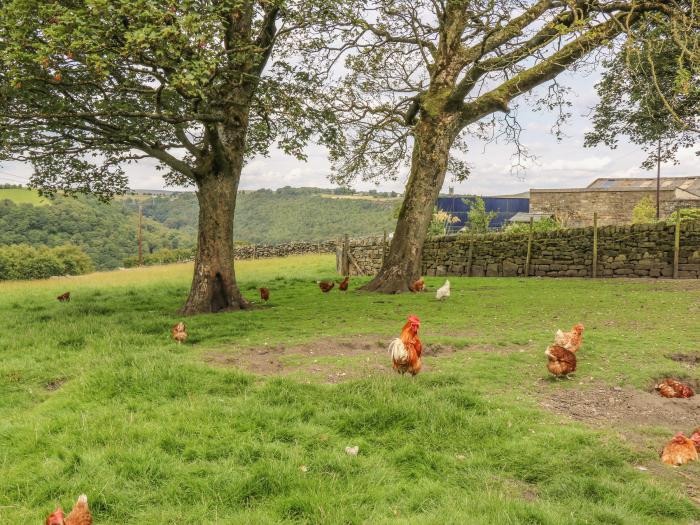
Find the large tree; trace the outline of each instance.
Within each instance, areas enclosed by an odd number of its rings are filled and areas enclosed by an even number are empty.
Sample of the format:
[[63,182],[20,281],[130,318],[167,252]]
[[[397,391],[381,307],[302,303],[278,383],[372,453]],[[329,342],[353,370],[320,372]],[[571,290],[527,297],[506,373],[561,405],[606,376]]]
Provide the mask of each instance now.
[[[389,252],[378,275],[364,289],[395,294],[409,289],[410,282],[419,277],[422,249],[435,201],[450,167],[458,177],[466,174],[466,163],[450,153],[463,148],[465,135],[488,133],[486,118],[509,113],[512,100],[540,85],[553,81],[544,103],[555,106],[562,101],[563,89],[553,79],[599,49],[609,47],[615,38],[630,31],[648,12],[659,11],[671,16],[679,6],[675,2],[592,0],[358,0],[354,12],[346,13],[345,24],[334,28],[339,31],[338,44],[325,47],[325,58],[335,64],[343,53],[346,57],[339,89],[331,103],[343,118],[347,131],[348,148],[332,150],[336,179],[345,183],[358,176],[366,180],[400,177],[406,164],[411,165],[404,199]],[[517,123],[507,120],[511,127],[505,129],[517,134]]]
[[32,163],[34,172],[30,183],[44,192],[89,193],[107,199],[126,190],[125,164],[151,158],[169,183],[195,185],[199,204],[199,234],[193,281],[183,313],[189,314],[245,308],[248,304],[237,287],[233,263],[233,221],[237,190],[246,155],[265,154],[272,142],[289,154],[302,157],[302,146],[315,131],[323,139],[333,140],[332,118],[305,106],[315,92],[313,77],[273,55],[297,30],[324,16],[328,2],[321,0],[64,0],[48,2],[37,0],[0,1],[0,159]]

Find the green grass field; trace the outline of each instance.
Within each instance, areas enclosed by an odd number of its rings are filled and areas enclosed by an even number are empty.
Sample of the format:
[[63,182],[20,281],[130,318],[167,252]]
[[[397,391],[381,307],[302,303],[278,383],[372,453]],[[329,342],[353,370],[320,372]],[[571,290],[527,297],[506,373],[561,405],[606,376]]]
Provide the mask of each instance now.
[[[335,524],[672,524],[700,522],[700,464],[675,469],[659,464],[658,451],[675,430],[692,431],[697,401],[661,400],[646,391],[656,377],[671,374],[698,380],[700,282],[451,278],[453,297],[440,304],[432,295],[443,279],[427,278],[433,293],[381,297],[351,291],[365,279],[353,279],[350,293],[321,294],[314,281],[335,276],[332,256],[309,257],[240,262],[236,270],[247,297],[257,300],[255,287],[265,285],[273,291],[270,303],[248,311],[186,318],[189,340],[178,346],[169,335],[192,278],[190,265],[155,267],[36,282],[0,283],[0,523],[40,523],[57,504],[70,508],[80,492],[88,494],[97,524],[223,524],[312,523]],[[399,332],[408,313],[421,317],[425,371],[413,379],[392,373],[384,347]],[[543,351],[557,328],[567,328],[581,320],[587,327],[574,381],[548,378]],[[58,303],[55,296],[70,289],[72,302]],[[347,455],[345,446],[360,446],[358,456]],[[684,362],[668,359],[668,355],[686,353]]]
[[39,196],[38,192],[36,190],[17,188],[10,188],[8,189],[0,189],[0,201],[7,199],[12,201],[17,204],[23,204],[28,203],[36,206],[49,204],[48,200]]

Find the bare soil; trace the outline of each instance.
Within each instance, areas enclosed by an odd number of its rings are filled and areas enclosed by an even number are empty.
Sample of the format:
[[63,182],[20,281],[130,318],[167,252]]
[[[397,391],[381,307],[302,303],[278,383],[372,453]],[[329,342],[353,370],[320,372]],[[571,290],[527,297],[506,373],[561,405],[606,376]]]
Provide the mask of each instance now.
[[692,367],[696,366],[700,364],[700,353],[694,354],[690,354],[678,353],[667,356],[671,360],[689,365]]
[[581,389],[559,389],[546,395],[541,403],[544,408],[554,412],[591,425],[609,427],[614,425],[628,427],[651,426],[665,427],[672,433],[682,430],[687,433],[700,425],[700,395],[687,399],[671,399],[662,397],[655,392],[650,392],[628,387],[611,387],[602,383]]
[[[391,362],[387,354],[389,338],[382,336],[361,336],[350,340],[325,338],[296,346],[267,346],[244,349],[232,348],[211,350],[203,355],[204,361],[214,366],[238,368],[254,374],[265,376],[274,376],[297,377],[305,382],[321,382],[333,384],[368,376],[393,373]],[[423,351],[423,372],[440,369],[440,358],[450,357],[459,352],[484,352],[507,353],[517,351],[522,347],[503,347],[484,345],[473,345],[461,348],[445,344],[425,344]]]
[[55,379],[49,382],[45,385],[45,389],[48,391],[55,391],[59,389],[65,384],[66,380],[61,378],[57,379]]

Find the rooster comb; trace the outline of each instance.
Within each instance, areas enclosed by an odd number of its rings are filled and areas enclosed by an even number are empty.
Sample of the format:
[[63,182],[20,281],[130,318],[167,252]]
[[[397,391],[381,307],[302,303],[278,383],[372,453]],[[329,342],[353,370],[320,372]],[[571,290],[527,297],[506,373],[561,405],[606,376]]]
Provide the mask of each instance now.
[[419,324],[420,326],[420,320],[418,317],[414,315],[410,315],[407,320],[413,324]]

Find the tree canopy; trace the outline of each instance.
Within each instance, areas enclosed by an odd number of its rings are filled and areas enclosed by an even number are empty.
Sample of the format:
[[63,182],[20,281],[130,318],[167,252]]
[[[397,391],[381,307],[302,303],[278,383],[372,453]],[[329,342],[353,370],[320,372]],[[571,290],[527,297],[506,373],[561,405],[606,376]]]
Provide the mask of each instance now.
[[[104,198],[126,190],[125,165],[148,157],[155,160],[169,182],[193,183],[218,153],[221,124],[234,117],[229,110],[235,105],[250,104],[249,134],[246,144],[248,155],[265,154],[273,141],[287,153],[303,156],[302,147],[314,129],[326,129],[330,117],[305,106],[314,84],[311,76],[280,59],[269,63],[274,39],[285,39],[294,24],[307,24],[320,7],[311,1],[209,1],[93,0],[45,2],[37,0],[4,1],[0,15],[0,145],[0,159],[31,162],[35,169],[31,184],[48,192],[62,191],[91,193]],[[282,28],[274,26],[284,10]]]
[[617,147],[620,137],[626,137],[649,153],[642,166],[648,169],[653,167],[658,160],[675,161],[678,150],[695,147],[700,133],[700,4],[689,5],[687,17],[670,19],[659,15],[647,17],[637,30],[633,38],[629,38],[618,54],[606,63],[602,81],[596,86],[601,97],[593,116],[594,130],[586,135],[586,145],[591,146],[602,143],[612,148]]

